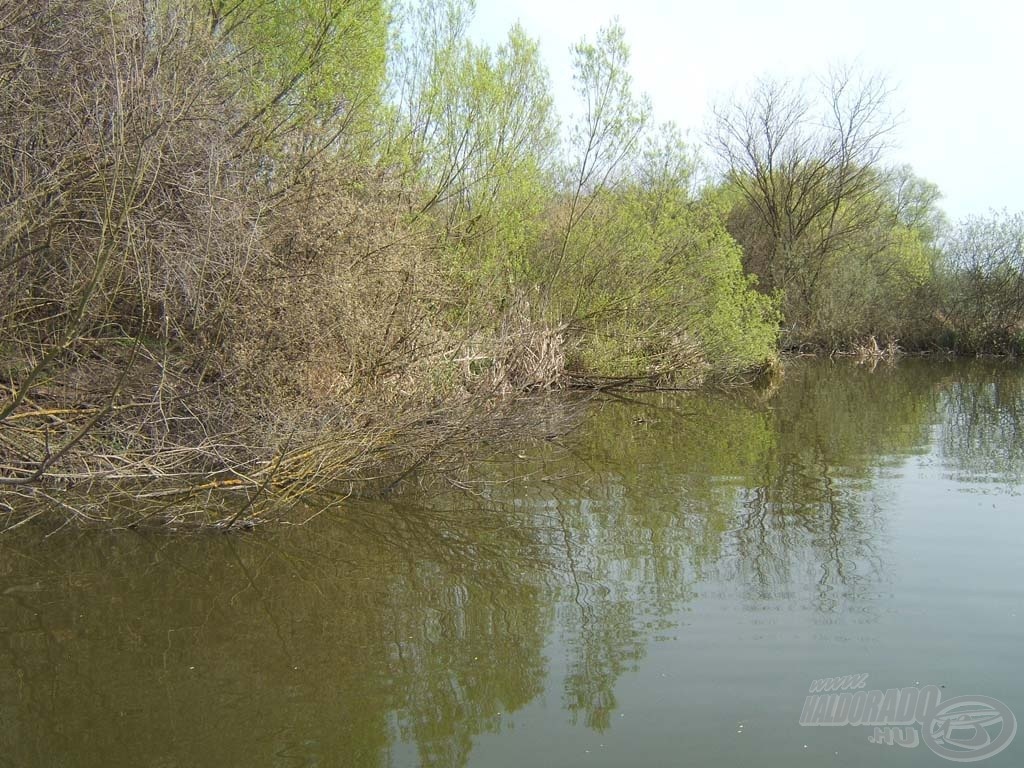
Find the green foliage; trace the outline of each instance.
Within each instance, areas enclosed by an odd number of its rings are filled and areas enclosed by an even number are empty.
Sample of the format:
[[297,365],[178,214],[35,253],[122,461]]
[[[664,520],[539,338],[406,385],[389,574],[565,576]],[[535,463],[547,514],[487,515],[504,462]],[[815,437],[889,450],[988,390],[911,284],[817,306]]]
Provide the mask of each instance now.
[[213,0],[195,5],[206,12],[212,35],[228,42],[225,67],[235,79],[246,104],[234,127],[236,134],[248,133],[250,146],[261,150],[314,155],[343,146],[349,153],[369,141],[375,116],[379,113],[384,82],[389,15],[386,0]]
[[929,247],[935,247],[939,238],[944,234],[948,226],[946,216],[938,206],[942,194],[937,185],[916,175],[910,166],[904,165],[891,171],[886,191],[889,203],[898,222],[906,228],[916,231],[925,245]]
[[944,263],[942,293],[943,321],[953,335],[953,343],[957,349],[964,351],[1024,352],[1021,341],[1024,330],[1024,213],[1011,214],[1004,211],[991,213],[988,217],[971,217],[962,221],[948,233],[943,243]]
[[893,123],[885,104],[890,93],[882,79],[857,77],[847,70],[832,71],[817,94],[789,82],[761,80],[746,98],[718,108],[710,142],[722,165],[724,184],[710,195],[743,248],[745,269],[760,277],[763,288],[780,290],[785,327],[784,342],[792,347],[807,344],[835,349],[848,346],[872,335],[893,338],[919,337],[928,317],[928,293],[936,259],[935,241],[944,223],[936,205],[940,196],[936,186],[917,177],[906,166],[888,171],[881,163]]
[[581,43],[574,48],[575,80],[583,111],[571,133],[561,193],[552,210],[553,230],[539,256],[547,312],[579,334],[578,367],[586,373],[617,377],[657,376],[682,372],[699,376],[711,369],[720,374],[762,363],[774,354],[775,328],[771,301],[755,293],[743,273],[736,246],[713,217],[700,210],[689,194],[696,161],[674,125],[651,128],[649,102],[633,95],[628,68],[629,54],[621,27],[613,25],[602,31],[596,43]]
[[900,222],[896,211],[885,200],[877,205],[878,219],[875,226],[864,231],[862,239],[853,240],[821,269],[817,290],[807,308],[806,325],[802,330],[802,339],[821,343],[833,349],[845,347],[871,337],[888,340],[900,340],[912,346],[927,336],[932,310],[931,298],[937,255],[935,247],[927,241],[928,231]]
[[[691,200],[684,187],[668,184],[665,177],[650,177],[623,187],[588,225],[593,231],[588,239],[603,246],[589,249],[586,260],[577,265],[577,285],[571,295],[574,320],[587,332],[584,344],[586,367],[610,375],[641,375],[673,370],[731,372],[758,366],[773,356],[777,338],[777,319],[774,300],[753,290],[754,279],[743,274],[740,249],[711,212]],[[668,155],[659,163],[667,172],[678,167],[678,159]]]
[[392,58],[390,93],[395,104],[384,162],[396,170],[414,196],[413,211],[416,218],[426,216],[437,225],[434,235],[451,259],[451,269],[468,300],[504,294],[527,274],[528,260],[541,227],[541,216],[551,189],[551,159],[556,153],[557,129],[548,80],[537,44],[518,27],[510,29],[506,42],[494,50],[468,40],[466,32],[474,4],[460,0],[442,0],[401,7]]
[[593,43],[584,40],[573,47],[574,85],[582,106],[582,113],[577,115],[571,131],[570,150],[571,155],[565,182],[566,192],[571,193],[577,204],[582,198],[591,197],[616,186],[627,172],[630,160],[649,123],[651,107],[647,97],[637,97],[632,91],[632,79],[628,71],[630,55],[623,28],[616,22],[600,31],[597,41]]
[[[755,274],[769,274],[768,284],[781,285],[780,296],[785,327],[784,342],[792,346],[808,345],[841,350],[871,337],[900,341],[911,346],[925,344],[934,336],[933,321],[937,272],[941,259],[937,238],[945,225],[937,204],[940,195],[934,185],[913,175],[906,166],[890,171],[878,167],[865,173],[861,183],[866,186],[857,196],[834,201],[835,205],[812,218],[803,233],[780,250],[775,230],[738,178],[705,191],[704,199],[718,211],[729,230],[742,243],[744,266]],[[774,175],[761,179],[767,184],[773,183]]]
[[737,370],[759,364],[773,355],[776,323],[772,301],[755,293],[743,273],[736,246],[713,217],[697,209],[689,194],[696,160],[673,126],[651,129],[647,99],[634,96],[628,68],[629,52],[622,27],[614,24],[573,48],[574,76],[580,107],[560,149],[548,82],[535,44],[517,26],[497,51],[473,43],[466,38],[472,3],[446,0],[401,9],[402,31],[396,38],[391,90],[396,106],[387,160],[415,192],[412,214],[432,227],[463,296],[456,318],[471,333],[488,324],[508,332],[510,312],[518,314],[517,330],[536,339],[562,339],[574,374],[611,377],[657,376],[686,369],[692,375]]

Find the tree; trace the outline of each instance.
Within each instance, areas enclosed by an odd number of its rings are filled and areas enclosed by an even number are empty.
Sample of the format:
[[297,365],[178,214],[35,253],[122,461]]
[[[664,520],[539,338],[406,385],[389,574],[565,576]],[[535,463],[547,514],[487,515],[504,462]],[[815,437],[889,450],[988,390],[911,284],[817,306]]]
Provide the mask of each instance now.
[[855,250],[869,259],[885,245],[866,234],[875,232],[885,203],[881,192],[887,186],[887,177],[879,165],[895,122],[887,107],[890,90],[880,77],[859,77],[842,68],[821,81],[819,94],[809,94],[796,83],[766,79],[759,81],[747,98],[716,107],[709,142],[720,162],[725,181],[738,200],[730,215],[729,228],[744,248],[746,269],[757,275],[764,291],[782,290],[786,319],[792,326],[805,324],[811,320],[822,282],[835,261]]
[[919,233],[923,241],[930,246],[935,245],[948,226],[945,215],[938,206],[942,194],[937,185],[916,175],[910,165],[903,165],[893,170],[890,175],[889,194],[891,206],[898,222],[902,225]]
[[405,183],[418,189],[417,206],[420,213],[431,211],[442,214],[451,226],[467,215],[477,214],[469,210],[503,195],[521,169],[542,166],[554,151],[557,135],[548,75],[541,61],[538,44],[517,25],[510,29],[506,41],[495,50],[468,40],[467,31],[475,6],[468,0],[433,0],[398,9],[400,30],[394,45],[390,89],[395,108],[385,161],[406,172]]
[[205,13],[213,39],[225,42],[223,67],[237,78],[237,86],[249,107],[237,116],[232,127],[235,137],[243,138],[248,152],[261,151],[270,157],[283,152],[303,160],[292,166],[301,172],[319,155],[343,147],[351,154],[374,126],[373,117],[378,113],[384,84],[389,16],[385,0],[205,0],[191,0],[195,6]]
[[411,218],[436,238],[464,302],[464,318],[472,316],[471,324],[491,324],[528,279],[531,255],[543,226],[543,212],[553,193],[553,167],[557,152],[558,131],[548,79],[537,44],[517,25],[511,28],[504,43],[494,48],[471,41],[467,34],[475,4],[467,0],[431,0],[398,6],[398,34],[394,37],[389,85],[392,111],[382,163],[406,190]]
[[988,217],[969,217],[961,221],[943,240],[943,252],[948,273],[944,316],[954,332],[956,346],[965,351],[991,350],[1020,351],[1024,334],[1024,213],[992,212]]
[[649,99],[634,93],[629,68],[629,50],[622,27],[614,23],[600,32],[595,42],[583,41],[574,47],[574,78],[580,107],[568,136],[561,187],[549,214],[550,230],[538,254],[539,298],[550,321],[567,329],[573,341],[570,366],[578,374],[631,378],[706,374],[709,365],[719,372],[742,370],[762,363],[774,353],[776,323],[771,302],[754,292],[744,275],[734,239],[691,196],[695,157],[674,125],[652,126]]
[[[601,30],[595,43],[584,40],[573,46],[573,77],[576,91],[583,109],[572,123],[568,162],[563,172],[563,193],[569,202],[557,253],[553,259],[551,280],[555,279],[571,257],[571,245],[581,222],[587,218],[604,193],[614,189],[619,181],[626,177],[650,120],[651,106],[646,96],[634,96],[628,67],[630,55],[623,28],[616,22]],[[584,242],[581,250],[586,254],[590,245]]]

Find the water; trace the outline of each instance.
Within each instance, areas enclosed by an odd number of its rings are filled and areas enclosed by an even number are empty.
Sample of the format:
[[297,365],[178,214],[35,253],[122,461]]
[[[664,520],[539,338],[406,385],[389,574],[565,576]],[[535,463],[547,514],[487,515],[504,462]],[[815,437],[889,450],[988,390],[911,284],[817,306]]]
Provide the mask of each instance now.
[[[611,400],[595,409],[577,433],[557,443],[527,447],[485,465],[465,492],[327,511],[305,526],[242,534],[164,535],[61,530],[30,524],[0,538],[0,765],[26,766],[775,766],[951,766],[928,749],[871,744],[869,727],[800,727],[799,720],[810,683],[817,678],[867,672],[869,689],[941,685],[943,698],[969,694],[996,697],[1023,719],[1024,542],[1024,370],[1009,364],[910,361],[877,369],[818,362],[795,366],[777,391],[648,397],[643,405]],[[1021,765],[1023,735],[984,765]]]

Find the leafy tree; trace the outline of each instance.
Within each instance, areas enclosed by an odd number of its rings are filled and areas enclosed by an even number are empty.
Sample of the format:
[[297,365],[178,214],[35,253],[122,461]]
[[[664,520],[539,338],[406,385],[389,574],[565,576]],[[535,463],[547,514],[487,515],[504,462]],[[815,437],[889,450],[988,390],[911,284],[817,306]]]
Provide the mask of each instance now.
[[629,54],[622,28],[615,24],[603,30],[595,43],[582,42],[574,48],[575,79],[582,109],[570,136],[561,192],[551,211],[552,229],[539,256],[546,312],[578,339],[573,364],[582,373],[624,378],[675,375],[704,376],[709,366],[728,371],[760,364],[774,353],[775,323],[771,300],[756,294],[742,271],[739,248],[714,218],[690,195],[696,160],[674,126],[651,127],[648,99],[634,95],[628,70]]
[[401,28],[396,40],[390,89],[395,107],[385,162],[397,169],[411,193],[412,213],[440,224],[437,234],[458,275],[469,280],[475,294],[493,297],[525,277],[527,262],[541,225],[541,213],[551,193],[551,159],[556,155],[557,128],[547,74],[536,41],[529,38],[519,26],[512,27],[505,42],[494,50],[466,39],[466,31],[475,4],[462,0],[442,0],[400,9]]
[[224,67],[233,74],[249,107],[235,118],[234,136],[246,138],[247,151],[259,150],[272,154],[285,152],[305,158],[296,168],[303,171],[320,154],[343,147],[350,153],[368,142],[375,116],[379,113],[385,73],[389,16],[386,0],[209,0],[193,3],[204,11],[213,37],[226,41]]
[[562,172],[562,194],[564,198],[557,224],[557,243],[549,261],[545,282],[549,286],[555,285],[566,268],[577,270],[598,247],[599,233],[590,224],[603,217],[598,212],[604,196],[626,179],[650,118],[650,105],[646,97],[637,98],[632,92],[632,79],[628,71],[629,51],[623,28],[616,22],[600,31],[596,42],[581,41],[573,47],[574,84],[582,109],[572,122],[567,160]]
[[889,203],[899,224],[918,233],[924,243],[930,247],[937,247],[937,241],[945,232],[948,226],[945,214],[938,205],[943,195],[937,185],[916,175],[910,165],[901,165],[890,172],[888,189]]
[[875,211],[876,221],[848,242],[822,270],[815,301],[805,309],[800,339],[835,349],[868,342],[873,338],[915,346],[929,344],[934,336],[935,277],[939,256],[935,233],[941,225],[941,215],[935,205],[938,195],[935,186],[916,177],[905,167],[884,175],[886,184],[866,201],[867,208]]

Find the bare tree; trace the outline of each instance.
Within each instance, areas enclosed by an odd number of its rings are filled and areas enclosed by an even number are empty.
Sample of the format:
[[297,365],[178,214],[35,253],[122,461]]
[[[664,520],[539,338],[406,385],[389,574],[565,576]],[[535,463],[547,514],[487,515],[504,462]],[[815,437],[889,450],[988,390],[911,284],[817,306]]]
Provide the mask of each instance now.
[[849,248],[884,248],[880,242],[868,235],[876,230],[884,207],[882,191],[889,181],[880,166],[896,121],[886,105],[891,92],[883,77],[859,77],[848,69],[836,69],[819,82],[820,90],[813,94],[801,83],[768,79],[759,80],[748,96],[716,107],[708,141],[719,161],[726,182],[740,194],[741,203],[733,211],[729,229],[744,248],[747,271],[757,274],[764,289],[785,291],[788,319],[794,323],[813,306],[816,288],[831,261]]

